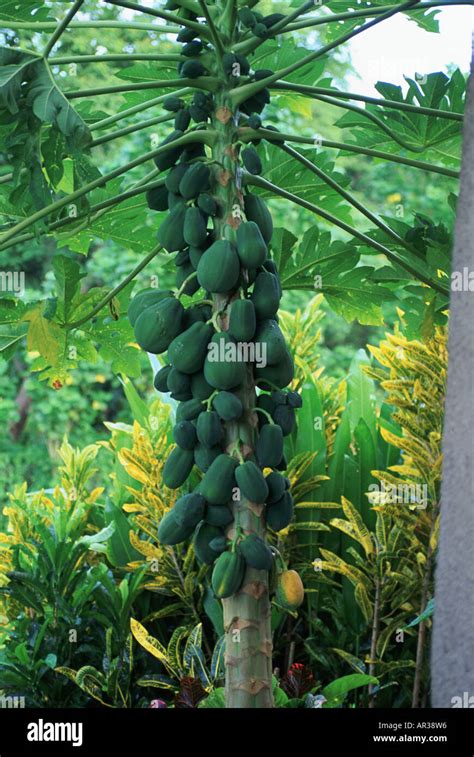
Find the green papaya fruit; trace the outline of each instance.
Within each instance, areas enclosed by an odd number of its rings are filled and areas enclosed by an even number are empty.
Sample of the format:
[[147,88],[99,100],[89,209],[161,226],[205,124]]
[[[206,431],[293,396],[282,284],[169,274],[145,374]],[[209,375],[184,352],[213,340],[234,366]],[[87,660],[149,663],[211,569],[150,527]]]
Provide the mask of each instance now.
[[223,390],[233,389],[241,384],[245,376],[246,365],[240,358],[235,340],[226,332],[219,332],[214,334],[210,342],[204,365],[204,375],[207,382],[216,389]]
[[168,191],[165,185],[161,186],[155,187],[146,192],[146,201],[148,206],[151,210],[160,211],[164,211],[168,210]]
[[273,224],[272,217],[264,201],[259,196],[247,193],[244,198],[244,208],[247,220],[255,222],[259,228],[264,240],[268,245],[271,239],[273,231]]
[[182,324],[184,330],[188,329],[192,325],[197,322],[204,322],[204,323],[210,319],[212,315],[212,309],[210,306],[197,304],[189,307],[185,310]]
[[206,243],[207,235],[207,221],[205,216],[198,207],[188,207],[185,215],[183,231],[183,236],[187,244],[191,246],[198,247]]
[[272,553],[268,546],[262,538],[255,533],[251,533],[239,542],[238,548],[240,553],[243,557],[248,567],[258,570],[264,570],[268,571],[272,568],[273,558]]
[[186,450],[179,447],[175,447],[167,459],[163,469],[162,479],[164,484],[171,489],[175,489],[181,486],[190,474],[194,464],[194,454],[193,450]]
[[279,425],[268,423],[261,428],[256,445],[256,454],[259,464],[262,468],[267,467],[275,468],[279,465],[283,456],[283,432]]
[[256,382],[261,389],[271,389],[274,385],[283,388],[289,384],[294,379],[294,363],[290,352],[287,350],[281,362],[275,365],[268,365],[264,367],[256,366],[255,371]]
[[268,32],[268,30],[265,24],[263,23],[257,23],[252,29],[252,33],[259,38],[263,39],[267,36]]
[[281,429],[283,436],[287,436],[291,434],[295,424],[295,409],[289,405],[278,405],[275,410],[273,416],[274,421]]
[[206,400],[210,397],[214,390],[214,388],[208,384],[205,378],[203,373],[199,372],[193,374],[191,378],[191,390],[193,398],[200,400]]
[[204,519],[206,523],[223,528],[233,522],[233,516],[229,507],[221,505],[209,505],[208,503],[205,514]]
[[268,28],[270,28],[278,23],[284,19],[285,19],[285,15],[280,13],[274,13],[264,17],[261,22]]
[[163,153],[161,153],[154,158],[154,163],[161,172],[172,167],[176,163],[183,151],[184,146],[177,146],[173,147],[172,143],[183,136],[183,132],[177,129],[175,129],[160,143],[159,148],[169,146]]
[[254,175],[261,175],[263,170],[263,166],[260,158],[254,147],[251,146],[244,149],[241,154],[242,161],[246,170],[250,173]]
[[199,415],[196,423],[197,437],[201,444],[209,448],[213,448],[220,444],[223,435],[221,421],[216,411],[206,411]]
[[180,421],[173,427],[173,438],[177,445],[183,449],[188,450],[194,450],[197,443],[196,427],[189,421]]
[[235,479],[238,486],[243,497],[255,503],[261,504],[266,501],[268,494],[268,487],[264,475],[258,466],[253,461],[247,461],[237,466],[235,473]]
[[172,546],[179,544],[189,538],[195,529],[190,526],[186,526],[177,522],[173,510],[165,514],[158,527],[158,539],[161,544]]
[[201,192],[198,197],[197,204],[201,211],[212,217],[216,216],[218,208],[217,203],[213,196],[210,194],[205,192]]
[[179,192],[183,198],[187,201],[193,200],[202,192],[209,188],[210,182],[210,171],[208,166],[201,162],[196,162],[190,166],[189,170],[184,175],[179,185]]
[[255,342],[262,344],[262,350],[264,345],[266,361],[268,365],[273,365],[277,364],[284,359],[287,348],[284,336],[279,326],[275,320],[271,319],[265,319],[259,323],[258,327],[255,334]]
[[247,28],[252,28],[256,22],[256,18],[254,13],[246,6],[239,9],[238,13],[238,17],[241,24]]
[[161,290],[154,288],[150,288],[137,292],[136,294],[130,302],[128,309],[128,318],[133,328],[139,315],[148,307],[157,303],[166,298],[172,297],[173,293],[169,290]]
[[199,40],[192,40],[184,45],[182,49],[182,55],[189,57],[195,57],[199,56],[203,49],[203,43]]
[[298,409],[302,407],[303,403],[301,395],[298,392],[294,391],[288,391],[288,404],[292,407],[296,409]]
[[184,249],[179,252],[175,256],[173,261],[175,266],[180,267],[180,266],[189,265],[190,261],[188,249]]
[[222,450],[220,446],[210,448],[198,442],[196,445],[194,452],[196,466],[205,474],[211,465],[218,456],[222,454]]
[[251,299],[254,305],[258,320],[271,319],[277,312],[279,307],[280,297],[279,283],[276,276],[266,271],[263,271],[257,275],[252,292]]
[[186,43],[191,41],[196,38],[198,34],[195,30],[185,27],[178,33],[177,37],[177,41],[182,43]]
[[269,77],[273,75],[274,71],[270,69],[257,69],[254,73],[254,77],[256,81],[260,81]]
[[293,516],[293,499],[290,492],[286,491],[282,498],[273,503],[267,505],[265,509],[265,518],[267,526],[271,528],[274,531],[279,531],[287,527],[291,521]]
[[196,160],[194,159],[202,158],[206,156],[205,148],[204,144],[198,142],[193,144],[189,144],[182,152],[181,160],[189,162]]
[[191,59],[185,62],[181,68],[180,73],[181,77],[186,78],[195,79],[199,77],[204,76],[208,73],[207,70],[201,62],[197,60]]
[[267,504],[271,504],[276,502],[282,498],[287,488],[287,480],[280,473],[273,471],[268,475],[266,476],[266,480],[269,492],[267,499]]
[[254,114],[248,118],[247,125],[249,128],[257,130],[257,129],[261,128],[262,123],[261,119],[258,115]]
[[243,413],[243,406],[241,400],[236,395],[226,391],[220,391],[214,398],[212,402],[213,407],[221,419],[225,421],[231,421],[240,419]]
[[238,255],[235,248],[229,241],[223,240],[218,240],[208,248],[199,261],[197,271],[199,284],[205,289],[213,293],[229,293],[237,286],[240,275],[240,264]]
[[162,223],[157,233],[157,237],[158,241],[164,248],[169,253],[181,250],[187,245],[183,233],[184,223],[187,207],[181,203],[174,206]]
[[265,242],[258,226],[253,220],[246,222],[242,222],[239,226],[236,233],[236,244],[237,250],[241,263],[244,268],[256,268],[262,265],[266,258],[267,254],[267,246]]
[[188,108],[181,110],[176,114],[174,124],[175,130],[180,130],[184,132],[188,129],[191,120],[191,116],[190,112]]
[[234,53],[226,52],[222,57],[221,61],[224,72],[227,76],[233,75],[234,67],[237,62],[237,58]]
[[183,100],[176,96],[172,95],[164,99],[162,106],[163,106],[164,110],[171,112],[175,112],[175,113],[179,111],[183,108],[185,104]]
[[186,401],[192,399],[191,384],[190,376],[181,372],[174,367],[173,367],[168,376],[167,383],[168,389],[171,393],[172,398],[179,401]]
[[198,124],[203,122],[206,123],[209,117],[208,109],[199,106],[195,104],[191,104],[189,109],[190,115],[193,121]]
[[[280,144],[284,144],[285,141],[283,137],[277,137],[279,136],[272,137],[266,136],[266,141],[273,143]],[[268,131],[272,131],[278,133],[279,131],[277,128],[272,125],[265,125],[265,129]]]
[[221,505],[225,504],[231,499],[233,489],[235,486],[235,471],[238,465],[238,461],[224,453],[218,456],[211,464],[204,477],[201,483],[200,488],[201,493],[210,504]]
[[220,554],[216,561],[212,575],[211,582],[214,593],[217,598],[223,599],[231,596],[239,590],[243,582],[245,574],[245,561],[241,555],[237,552],[226,551]]
[[176,206],[180,206],[186,210],[186,203],[184,199],[179,195],[168,191],[168,207],[171,212]]
[[271,392],[271,398],[275,405],[275,406],[282,405],[288,405],[288,393],[285,391],[279,390]]
[[184,495],[177,500],[172,511],[177,522],[182,526],[195,528],[203,518],[206,506],[206,501],[199,493],[193,492]]
[[138,343],[145,351],[156,354],[163,352],[177,335],[181,328],[181,324],[184,312],[184,308],[178,300],[174,298],[166,298],[147,308],[138,317],[135,323],[134,328],[135,336]]
[[175,166],[171,168],[165,179],[165,185],[169,192],[178,195],[179,193],[179,185],[181,180],[189,168],[189,165],[186,163],[180,163]]
[[176,422],[183,420],[192,420],[196,419],[200,412],[201,412],[205,409],[203,404],[200,400],[196,399],[191,399],[191,400],[180,403],[177,409],[176,414]]
[[212,325],[197,321],[190,326],[186,331],[182,332],[170,343],[168,351],[168,357],[171,364],[176,368],[183,373],[190,374],[194,373],[202,369],[207,353],[208,345],[215,330]]
[[206,243],[203,247],[197,247],[191,246],[189,249],[189,253],[190,261],[196,271],[200,260],[204,253],[207,248],[206,244],[208,244],[206,239]]
[[227,547],[227,538],[223,535],[211,539],[210,545],[211,549],[219,553],[225,551]]
[[237,342],[251,342],[255,334],[256,326],[256,318],[255,309],[251,300],[245,299],[237,299],[232,302],[230,309],[228,332]]
[[219,553],[212,549],[210,544],[213,539],[222,535],[222,530],[219,528],[203,521],[201,521],[196,530],[194,541],[194,545],[195,553],[199,561],[206,564],[212,564],[217,557]]
[[158,391],[165,393],[169,391],[167,384],[167,379],[170,372],[173,367],[169,365],[167,365],[162,368],[155,374],[154,381],[154,388]]

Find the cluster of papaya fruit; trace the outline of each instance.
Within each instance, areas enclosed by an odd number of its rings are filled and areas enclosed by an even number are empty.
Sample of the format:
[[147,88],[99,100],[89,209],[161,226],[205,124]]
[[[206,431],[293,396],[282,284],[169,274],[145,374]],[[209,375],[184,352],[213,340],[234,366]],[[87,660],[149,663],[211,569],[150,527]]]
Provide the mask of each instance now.
[[[263,536],[245,531],[235,522],[232,507],[237,490],[240,501],[264,505],[264,525],[276,532],[288,526],[294,511],[284,452],[284,437],[291,433],[301,401],[299,393],[286,389],[294,377],[294,363],[277,320],[282,291],[277,269],[268,251],[273,231],[272,217],[263,199],[247,191],[241,196],[241,212],[237,223],[228,224],[230,210],[219,192],[218,161],[207,155],[203,143],[172,144],[189,129],[191,121],[201,123],[214,118],[215,103],[213,97],[197,87],[190,100],[171,96],[164,101],[164,107],[175,114],[175,129],[161,144],[165,148],[154,161],[165,177],[163,184],[147,193],[149,208],[168,212],[158,231],[158,240],[168,253],[175,253],[176,290],[145,289],[133,297],[128,313],[138,344],[153,355],[167,352],[166,363],[155,376],[155,389],[168,393],[178,402],[173,437],[176,445],[164,465],[163,483],[174,490],[184,484],[195,465],[203,475],[197,489],[180,497],[159,524],[158,537],[162,544],[176,545],[194,536],[195,553],[200,562],[213,566],[212,584],[216,597],[225,598],[240,590],[247,567],[270,572],[274,566],[274,555]],[[192,79],[211,73],[202,61],[208,45],[186,26],[178,35],[186,61],[179,64],[179,75]],[[257,129],[267,96],[265,90],[242,104],[236,119]],[[237,156],[247,173],[260,174],[263,166],[254,145],[241,150],[236,146],[235,171],[242,173]],[[238,435],[239,424],[246,424],[254,438],[253,449],[243,454],[240,442],[230,445],[226,431],[231,425]],[[251,73],[247,60],[230,52],[222,57],[224,76],[235,75],[235,63],[241,76]],[[268,23],[249,10],[255,22],[239,21],[259,34],[259,24],[268,29],[280,19]],[[237,351],[238,345],[259,345],[260,362]],[[204,298],[185,309],[181,301],[183,295],[194,296],[201,289]],[[262,78],[270,72],[256,72],[252,78]]]

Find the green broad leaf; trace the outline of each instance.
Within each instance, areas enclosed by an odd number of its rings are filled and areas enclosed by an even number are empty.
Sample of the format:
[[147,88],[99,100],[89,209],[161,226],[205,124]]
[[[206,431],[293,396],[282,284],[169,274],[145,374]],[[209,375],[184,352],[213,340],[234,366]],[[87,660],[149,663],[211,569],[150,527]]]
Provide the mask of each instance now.
[[320,233],[318,226],[314,225],[305,232],[297,249],[285,257],[286,265],[280,261],[279,271],[283,289],[304,289],[321,292],[332,309],[348,321],[358,320],[361,324],[374,325],[383,323],[382,304],[395,298],[394,294],[386,287],[371,279],[375,268],[359,265],[360,253],[355,244],[331,240],[331,234],[327,232]]
[[56,290],[58,297],[58,307],[57,314],[59,319],[65,323],[69,322],[69,315],[74,309],[77,296],[79,294],[80,282],[84,276],[78,263],[71,258],[64,255],[56,255],[53,259],[52,263],[54,275],[56,282]]
[[168,65],[144,62],[140,62],[117,70],[114,75],[121,80],[134,82],[165,81],[179,78],[175,65],[172,64]]
[[[406,143],[414,148],[414,158],[416,151],[423,150],[423,159],[428,162],[440,162],[445,165],[457,168],[460,162],[461,148],[462,122],[422,115],[415,112],[400,111],[373,105],[367,105],[365,111],[374,115]],[[457,69],[450,78],[441,72],[431,73],[418,80],[405,77],[409,87],[404,97],[401,87],[381,82],[377,83],[376,88],[383,98],[414,105],[458,113],[463,113],[466,84],[465,78]],[[350,129],[349,141],[360,146],[374,148],[393,153],[399,153],[402,148],[380,125],[374,123],[361,113],[348,111],[334,124],[340,128]]]
[[58,323],[45,317],[45,304],[41,303],[31,312],[27,314],[26,319],[29,323],[27,335],[27,347],[29,351],[38,353],[45,360],[47,365],[54,366],[58,364],[65,352],[66,344],[66,333]]
[[376,438],[375,392],[374,381],[366,375],[362,367],[370,364],[365,350],[361,349],[355,354],[351,364],[347,381],[347,404],[350,422],[351,432],[354,433],[360,421],[363,420],[372,438],[375,448]]
[[216,599],[209,587],[206,586],[203,601],[203,608],[211,622],[217,635],[221,637],[224,632],[222,603]]
[[128,563],[142,559],[140,553],[131,546],[129,535],[131,526],[126,515],[121,508],[117,507],[108,500],[105,510],[105,515],[108,527],[112,524],[114,527],[113,532],[107,541],[107,556],[111,563],[116,567],[125,567]]
[[20,108],[19,103],[22,85],[31,74],[33,68],[33,64],[37,64],[39,59],[37,55],[23,51],[10,48],[0,48],[0,107],[5,109],[12,114],[17,114]]
[[198,708],[214,708],[225,709],[225,689],[222,687],[215,689],[204,699],[199,703]]
[[55,128],[49,129],[47,138],[42,142],[41,147],[45,170],[51,183],[54,188],[59,188],[60,183],[64,173],[64,166],[63,162],[65,153],[65,141],[63,135]]
[[119,377],[120,382],[122,385],[134,420],[138,422],[142,428],[147,428],[150,412],[149,407],[139,395],[133,383],[128,377],[124,376],[123,378]]
[[[283,69],[299,61],[313,51],[296,44],[292,39],[287,38],[281,44],[274,40],[268,40],[261,45],[258,50],[252,58],[252,65],[253,69],[269,69],[275,71]],[[311,85],[315,85],[327,71],[327,61],[323,58],[306,65],[288,75],[285,80],[300,84]]]
[[140,376],[140,350],[135,345],[134,336],[130,324],[125,317],[116,322],[109,316],[91,325],[84,325],[82,329],[97,346],[98,351],[102,358],[110,364],[113,372],[123,374],[132,378]]
[[[268,181],[280,188],[290,192],[305,200],[322,208],[348,223],[352,223],[352,207],[333,188],[294,158],[282,152],[280,148],[275,145],[267,144],[263,159],[263,174]],[[297,149],[299,153],[341,186],[346,188],[349,183],[348,177],[335,169],[335,165],[328,152],[318,152],[316,147],[312,150]],[[263,198],[272,198],[280,196],[269,189],[258,188],[254,191]]]
[[379,683],[378,679],[373,676],[355,673],[350,675],[344,676],[333,681],[324,688],[321,693],[325,698],[333,704],[336,702],[342,702],[347,693],[357,688],[365,687],[370,684],[377,684]]
[[[316,27],[321,34],[326,43],[338,38],[350,31],[373,19],[373,14],[366,17],[360,16],[355,19],[347,19],[333,23],[329,23]],[[436,15],[440,11],[429,9],[425,9],[418,11],[407,10],[403,14],[423,29],[432,32],[439,32],[439,27]],[[368,10],[375,6],[387,6],[386,0],[371,0],[370,4],[363,6],[354,3],[353,0],[331,0],[330,7],[331,14],[338,14],[353,11],[354,9],[361,10],[365,6]]]
[[275,228],[272,235],[271,246],[274,261],[279,271],[284,270],[293,252],[293,249],[298,240],[298,238],[285,228]]
[[428,619],[433,615],[435,608],[435,598],[431,598],[426,605],[425,610],[407,625],[406,624],[405,628],[409,628],[414,627],[424,621]]
[[55,19],[50,15],[50,8],[45,6],[44,0],[2,0],[0,7],[0,22],[5,23],[12,21],[30,21],[34,15],[34,21],[54,21]]

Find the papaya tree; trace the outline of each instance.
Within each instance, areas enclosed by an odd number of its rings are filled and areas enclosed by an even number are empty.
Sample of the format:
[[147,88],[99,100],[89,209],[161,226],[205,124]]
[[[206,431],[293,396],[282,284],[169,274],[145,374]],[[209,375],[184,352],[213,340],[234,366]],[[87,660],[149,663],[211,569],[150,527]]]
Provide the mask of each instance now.
[[[314,1],[294,2],[280,14],[257,0],[171,0],[148,7],[124,0],[106,0],[90,14],[87,0],[75,0],[59,19],[39,0],[0,7],[5,45],[0,50],[0,108],[4,171],[0,179],[3,218],[0,251],[14,250],[29,240],[51,236],[70,249],[53,257],[56,296],[30,303],[10,295],[1,300],[2,352],[9,358],[25,339],[30,352],[38,353],[33,368],[56,389],[61,387],[78,361],[102,354],[117,372],[135,376],[138,345],[149,354],[164,356],[154,379],[155,388],[176,401],[175,446],[164,466],[163,483],[170,489],[179,489],[197,467],[201,474],[197,488],[182,495],[158,527],[162,544],[175,545],[193,537],[197,559],[210,566],[212,590],[223,603],[226,640],[226,707],[272,708],[271,592],[281,607],[294,611],[304,598],[301,580],[269,545],[265,533],[287,527],[294,507],[285,470],[284,441],[293,428],[302,399],[291,387],[295,366],[277,321],[282,290],[320,289],[335,312],[369,325],[383,322],[382,304],[398,304],[421,329],[444,321],[449,292],[449,241],[444,230],[422,217],[412,225],[394,217],[380,218],[352,195],[330,156],[362,155],[433,175],[456,178],[465,79],[458,70],[450,77],[434,72],[420,81],[408,79],[408,90],[379,82],[380,99],[339,90],[324,77],[328,56],[349,40],[401,12],[425,28],[437,30],[433,8],[449,3],[410,1],[392,4],[335,2],[320,8]],[[92,239],[109,235],[147,253],[119,285],[81,291],[82,270],[76,254],[86,253]],[[104,52],[61,55],[62,46],[78,28],[123,28],[162,41],[164,52]],[[313,135],[311,123],[292,129],[288,105],[296,96],[344,110],[339,126],[351,130],[348,142]],[[101,146],[166,127],[166,137],[127,163],[101,172],[94,158]],[[119,64],[118,82],[80,89],[61,88],[63,66],[85,67]],[[159,257],[171,260],[176,274],[174,289],[146,288],[130,299],[133,281]],[[314,222],[299,240],[288,229],[274,229],[267,199],[304,210]],[[278,130],[266,116],[286,107],[288,128]],[[101,111],[98,102],[116,102],[118,95],[129,99],[113,113]],[[317,30],[319,43],[306,50],[299,34]],[[157,212],[157,243],[153,245],[148,211]],[[315,221],[337,228],[337,239],[319,229]],[[15,35],[34,32],[27,48]],[[362,216],[364,230],[351,220],[354,211]]]

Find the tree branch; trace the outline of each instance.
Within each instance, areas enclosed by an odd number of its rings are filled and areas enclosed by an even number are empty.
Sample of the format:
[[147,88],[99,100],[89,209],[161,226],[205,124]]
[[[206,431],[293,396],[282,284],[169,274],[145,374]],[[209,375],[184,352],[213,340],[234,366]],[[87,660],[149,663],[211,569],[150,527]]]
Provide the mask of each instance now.
[[106,127],[129,116],[135,115],[137,113],[141,113],[145,110],[153,107],[161,103],[172,94],[176,96],[182,97],[192,93],[193,89],[187,87],[179,90],[176,90],[172,93],[167,93],[124,110],[116,114],[96,122],[89,127],[90,131],[95,131]]
[[209,38],[209,34],[205,27],[197,22],[164,10],[158,10],[132,2],[129,2],[125,0],[105,0],[108,4],[130,9],[136,11],[159,18],[179,26],[181,25],[192,30],[197,32],[202,37]]
[[385,255],[388,259],[404,268],[412,276],[436,291],[444,295],[449,296],[449,291],[436,282],[434,282],[409,264],[397,254],[375,240],[363,233],[319,207],[308,201],[303,199],[292,193],[277,186],[261,177],[244,173],[244,178],[247,183],[270,191],[274,194],[288,200],[305,208],[345,231],[352,236]]
[[[218,31],[208,10],[205,0],[198,0],[200,7],[205,18],[210,31],[210,35],[214,43],[216,50],[221,58],[225,52],[221,38]],[[202,29],[202,25],[197,25]]]
[[169,114],[171,115],[162,116],[151,119],[119,129],[104,135],[91,142],[89,146],[91,147],[95,147],[139,130],[147,128],[160,123],[164,123],[174,119],[175,114]]
[[415,113],[421,115],[443,118],[462,122],[464,117],[462,113],[439,110],[413,104],[386,99],[377,98],[350,92],[344,92],[321,87],[315,87],[299,84],[295,84],[285,81],[280,81],[272,85],[269,89],[292,91],[310,97],[316,97],[320,95],[325,95],[343,99],[356,100],[383,107]]
[[63,65],[71,63],[81,64],[103,62],[139,61],[144,60],[172,62],[178,62],[185,61],[187,57],[176,54],[164,54],[142,53],[117,53],[119,54],[89,55],[83,55],[55,56],[49,59],[51,65]]
[[83,4],[84,0],[75,0],[74,4],[65,17],[58,25],[55,31],[46,45],[43,52],[43,55],[46,59],[54,46],[77,12]]
[[[282,141],[286,141],[315,146],[318,144],[325,147],[351,152],[402,164],[430,172],[436,173],[454,178],[459,178],[460,172],[440,166],[417,160],[403,157],[390,153],[367,148],[352,144],[327,140],[317,137],[307,137],[278,132],[278,136]],[[276,142],[276,132],[264,129],[253,130],[247,127],[242,127],[238,130],[239,138],[246,143],[259,138],[264,138],[271,142]]]
[[87,315],[75,322],[64,324],[65,327],[69,330],[80,327],[96,315],[140,273],[156,256],[164,248],[160,245],[158,245],[131,271],[123,281],[108,293]]
[[381,219],[366,208],[354,197],[323,171],[296,150],[286,145],[279,144],[278,147],[303,165],[330,186],[341,196],[375,225],[383,231],[395,241],[411,252],[414,252],[413,248]]
[[213,77],[200,77],[195,79],[184,79],[162,80],[115,85],[92,89],[88,89],[68,91],[63,91],[64,96],[69,99],[73,99],[117,93],[139,91],[151,89],[169,88],[173,88],[181,85],[186,87],[190,86],[199,87],[207,91],[215,91],[219,81]]
[[[142,31],[152,31],[154,32],[176,34],[180,31],[179,27],[170,26],[128,21],[107,21],[74,21],[68,24],[68,28],[99,29],[107,28],[132,29]],[[33,30],[36,32],[41,32],[54,31],[58,25],[54,22],[10,21],[2,21],[3,26],[8,29],[19,30]]]

